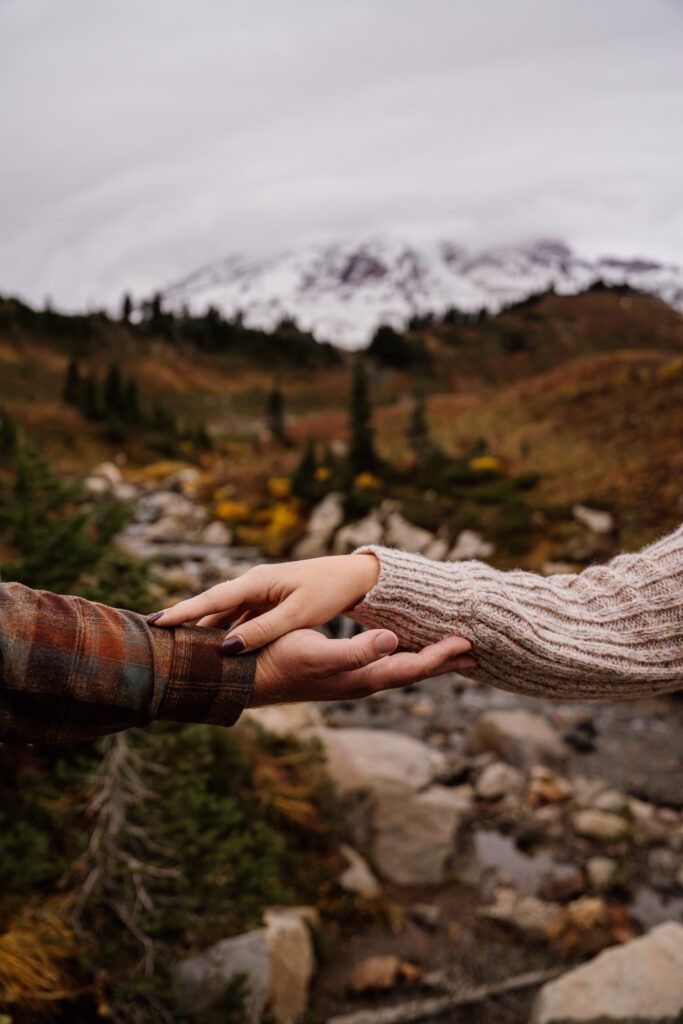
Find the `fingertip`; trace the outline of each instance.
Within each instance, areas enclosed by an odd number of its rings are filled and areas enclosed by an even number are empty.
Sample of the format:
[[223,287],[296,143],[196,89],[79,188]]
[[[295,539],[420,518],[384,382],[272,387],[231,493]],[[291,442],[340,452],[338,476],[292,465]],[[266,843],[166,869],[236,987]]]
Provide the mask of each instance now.
[[159,621],[166,613],[165,610],[162,610],[147,616],[145,620],[147,624],[151,625],[156,623],[161,624]]
[[398,639],[395,634],[388,630],[382,630],[374,637],[374,646],[377,652],[382,656],[389,654],[396,650],[398,643]]
[[220,644],[220,652],[222,656],[229,656],[243,653],[246,649],[247,645],[244,639],[241,635],[230,635]]

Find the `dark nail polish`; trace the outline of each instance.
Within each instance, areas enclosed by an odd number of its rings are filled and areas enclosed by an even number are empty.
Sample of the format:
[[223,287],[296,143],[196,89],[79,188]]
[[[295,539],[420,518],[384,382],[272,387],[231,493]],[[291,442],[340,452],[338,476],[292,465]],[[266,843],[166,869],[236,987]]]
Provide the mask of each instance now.
[[163,610],[152,614],[146,617],[147,624],[153,624],[165,614]]
[[233,655],[242,652],[246,647],[246,643],[240,635],[236,635],[234,636],[230,636],[223,641],[220,646],[220,651],[222,655]]

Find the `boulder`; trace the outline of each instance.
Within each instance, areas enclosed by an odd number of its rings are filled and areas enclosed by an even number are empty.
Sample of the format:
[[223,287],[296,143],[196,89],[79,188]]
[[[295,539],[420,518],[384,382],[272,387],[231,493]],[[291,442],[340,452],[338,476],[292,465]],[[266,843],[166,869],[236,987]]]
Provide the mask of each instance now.
[[412,553],[423,553],[427,547],[433,543],[436,539],[432,533],[411,523],[397,512],[391,512],[387,517],[384,540],[387,545]]
[[600,535],[605,535],[611,533],[614,529],[615,525],[613,516],[608,512],[592,509],[588,507],[577,503],[573,506],[572,513],[575,519],[594,533]]
[[523,710],[487,711],[476,721],[467,738],[466,746],[469,753],[474,754],[490,751],[495,753],[509,763],[520,768],[530,768],[535,765],[542,764],[561,770],[566,767],[569,757],[569,750],[557,731],[542,716]]
[[427,558],[433,561],[438,561],[445,560],[448,554],[450,546],[447,540],[437,537],[429,543],[422,553]]
[[341,794],[348,794],[380,790],[407,793],[416,792],[427,787],[437,773],[444,769],[444,757],[420,741],[402,733],[390,731],[359,728],[334,729],[326,727],[316,727],[305,730],[305,738],[317,738],[324,746],[327,756],[327,769]]
[[524,776],[520,771],[500,761],[496,761],[484,768],[477,780],[475,786],[476,796],[486,800],[495,800],[508,795],[515,795],[520,794],[524,786]]
[[482,908],[478,911],[479,917],[497,922],[518,932],[535,941],[544,941],[552,924],[560,910],[560,903],[544,901],[532,895],[524,893],[517,893],[513,888],[499,887],[495,891],[493,904]]
[[306,534],[295,547],[293,553],[294,557],[300,559],[304,558],[317,557],[327,554],[334,533],[343,524],[344,516],[343,495],[337,492],[331,492],[313,509],[307,525]]
[[382,877],[397,885],[439,885],[446,881],[452,872],[455,857],[463,851],[465,828],[471,817],[472,803],[446,787],[435,785],[423,792],[410,795],[387,792],[377,794],[372,819],[374,836],[371,851],[373,863]]
[[660,925],[644,936],[635,938],[620,946],[603,951],[592,960],[545,984],[536,998],[531,1017],[532,1024],[659,1024],[672,1024],[683,1017],[683,925],[670,921]]
[[629,822],[623,817],[615,813],[593,809],[584,809],[573,815],[572,822],[574,830],[578,835],[601,842],[607,843],[614,842],[626,837],[630,830]]
[[315,961],[310,931],[307,922],[317,923],[317,912],[312,908],[295,908],[273,909],[265,913],[265,941],[270,957],[270,980],[266,999],[269,1015],[278,1024],[295,1024],[306,1010],[310,983],[315,969]]
[[273,705],[259,708],[247,709],[241,715],[240,722],[252,722],[260,726],[267,731],[281,737],[292,735],[297,735],[307,728],[323,726],[323,718],[320,712],[314,704],[305,702],[291,704]]
[[263,928],[231,938],[221,940],[198,955],[184,959],[176,966],[176,997],[180,1010],[199,1016],[207,1013],[220,1004],[235,974],[244,974],[248,977],[249,991],[245,1004],[244,1024],[259,1024],[265,1008],[267,995],[271,980],[270,956]]
[[489,557],[493,554],[495,549],[493,544],[485,540],[480,533],[469,529],[465,529],[458,536],[455,544],[446,558],[450,561],[477,559],[485,559]]
[[355,849],[345,844],[341,844],[340,851],[348,865],[338,878],[339,884],[345,891],[355,893],[367,899],[377,899],[381,894],[381,886],[364,858]]
[[333,554],[348,554],[360,546],[380,544],[383,534],[383,526],[380,520],[373,513],[356,522],[346,525],[337,532],[334,539]]

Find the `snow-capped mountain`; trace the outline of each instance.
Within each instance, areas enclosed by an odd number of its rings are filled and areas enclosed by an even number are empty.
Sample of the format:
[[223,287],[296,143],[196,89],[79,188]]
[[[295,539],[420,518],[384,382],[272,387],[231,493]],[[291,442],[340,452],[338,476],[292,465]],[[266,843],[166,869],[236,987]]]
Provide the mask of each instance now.
[[674,307],[683,310],[683,268],[641,259],[604,258],[593,262],[580,258],[562,243],[543,241],[530,245],[471,252],[444,240],[422,245],[388,238],[375,238],[367,241],[316,245],[263,258],[250,258],[234,255],[207,265],[164,290],[165,303],[176,309],[186,306],[198,313],[213,305],[229,318],[241,311],[246,325],[270,329],[284,318],[294,318],[301,328],[312,331],[316,337],[352,349],[366,344],[379,324],[388,323],[399,329],[414,315],[441,314],[453,306],[465,312],[485,308],[491,311],[552,287],[561,294],[581,291],[599,278],[611,284],[626,284],[655,294]]

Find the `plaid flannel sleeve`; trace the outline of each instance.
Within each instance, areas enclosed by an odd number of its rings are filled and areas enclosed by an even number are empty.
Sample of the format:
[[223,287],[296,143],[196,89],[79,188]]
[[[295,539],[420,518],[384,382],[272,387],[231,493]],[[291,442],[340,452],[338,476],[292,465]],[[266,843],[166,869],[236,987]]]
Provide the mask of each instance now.
[[155,719],[233,725],[250,697],[257,656],[249,654],[223,659],[218,652],[223,632],[187,626],[169,630],[149,627],[141,615],[72,597],[32,590],[18,583],[0,583],[0,742],[55,742],[87,738],[146,724]]

